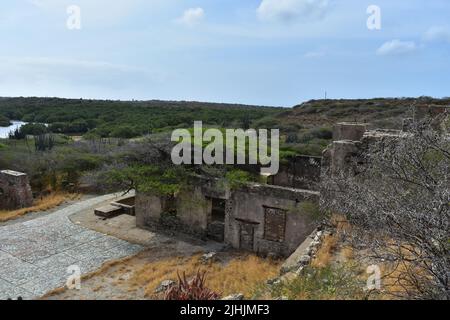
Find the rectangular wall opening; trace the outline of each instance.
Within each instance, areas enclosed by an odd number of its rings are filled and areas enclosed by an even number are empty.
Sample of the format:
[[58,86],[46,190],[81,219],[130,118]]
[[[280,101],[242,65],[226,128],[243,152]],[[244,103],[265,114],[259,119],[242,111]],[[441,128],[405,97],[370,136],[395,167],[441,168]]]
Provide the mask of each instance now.
[[207,198],[207,200],[211,201],[211,211],[210,222],[208,226],[208,237],[213,240],[220,242],[224,242],[225,222],[225,214],[226,200],[217,198]]
[[215,198],[211,198],[212,202],[211,220],[214,222],[225,222],[225,212],[226,200],[222,199]]

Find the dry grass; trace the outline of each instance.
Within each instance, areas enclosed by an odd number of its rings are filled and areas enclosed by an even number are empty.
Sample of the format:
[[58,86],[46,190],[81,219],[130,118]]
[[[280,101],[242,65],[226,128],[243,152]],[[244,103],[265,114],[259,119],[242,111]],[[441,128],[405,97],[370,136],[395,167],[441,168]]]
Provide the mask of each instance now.
[[224,296],[235,293],[241,293],[248,296],[254,291],[255,287],[269,279],[278,275],[280,263],[262,258],[252,255],[237,257],[225,264],[218,262],[211,263],[207,265],[202,264],[200,260],[200,255],[186,258],[171,258],[149,263],[136,272],[134,276],[131,280],[134,286],[140,286],[145,285],[145,293],[148,298],[159,298],[153,293],[161,282],[168,279],[177,280],[177,271],[181,274],[185,272],[188,277],[195,275],[198,270],[207,271],[207,287]]
[[36,200],[32,207],[15,210],[9,211],[4,210],[0,210],[0,222],[3,222],[15,219],[30,213],[50,210],[60,205],[69,200],[73,200],[77,199],[81,196],[77,194],[59,193],[54,193]]
[[333,234],[334,235],[326,235],[322,241],[322,243],[315,256],[311,264],[312,267],[324,267],[330,264],[333,259],[338,242],[338,238],[337,236]]
[[337,260],[345,262],[351,260],[353,256],[354,252],[352,247],[347,246],[343,246],[340,240],[340,235],[351,232],[351,226],[348,222],[344,217],[340,215],[334,214],[331,218],[331,223],[335,229],[335,233],[330,235],[326,235],[322,240],[321,245],[316,254],[311,264],[312,267],[320,268],[325,267],[329,265],[333,262]]

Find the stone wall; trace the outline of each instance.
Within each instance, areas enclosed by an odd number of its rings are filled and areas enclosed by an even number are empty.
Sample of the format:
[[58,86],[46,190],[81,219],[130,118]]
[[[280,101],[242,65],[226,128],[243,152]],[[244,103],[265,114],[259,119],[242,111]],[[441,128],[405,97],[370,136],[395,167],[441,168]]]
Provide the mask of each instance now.
[[[189,185],[181,190],[172,200],[166,197],[136,192],[136,215],[138,227],[167,231],[171,230],[188,234],[201,238],[222,239],[228,244],[235,248],[265,255],[289,256],[317,225],[318,203],[319,193],[311,191],[299,190],[267,185],[251,185],[232,191],[221,185],[219,181],[204,179],[196,177]],[[213,220],[212,207],[213,199],[225,199],[225,204],[223,222]]]
[[6,209],[11,210],[28,207],[32,205],[33,199],[31,188],[29,184],[28,176],[24,173],[17,172],[8,170],[0,171],[0,209]]
[[317,192],[285,188],[276,186],[260,185],[252,185],[233,192],[227,203],[227,210],[225,224],[225,242],[237,249],[252,251],[264,255],[289,256],[305,239],[317,225],[317,207],[319,196]]
[[216,223],[211,227],[212,219],[212,198],[227,199],[229,191],[221,185],[219,181],[197,177],[192,177],[190,183],[177,193],[175,197],[170,197],[146,193],[137,192],[136,197],[136,212],[137,226],[141,228],[147,228],[180,232],[203,238],[207,236],[210,229],[218,230]]
[[368,124],[364,123],[352,123],[345,122],[341,123],[334,124],[333,133],[333,141],[340,141],[344,140],[357,141],[361,140],[361,139],[368,128]]
[[300,189],[317,190],[320,179],[321,163],[322,159],[321,157],[307,156],[297,156],[289,159],[287,163],[283,163],[280,165],[280,169],[277,175],[271,176],[269,179],[269,184],[279,186]]

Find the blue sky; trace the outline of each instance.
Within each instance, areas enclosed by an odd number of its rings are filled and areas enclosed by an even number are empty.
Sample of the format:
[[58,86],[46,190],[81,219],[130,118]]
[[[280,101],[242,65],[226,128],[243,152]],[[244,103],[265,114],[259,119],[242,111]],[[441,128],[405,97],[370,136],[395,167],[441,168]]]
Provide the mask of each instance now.
[[[398,97],[428,95],[438,97],[450,96],[450,0],[169,0],[2,0],[0,4],[0,96],[55,96],[80,98],[192,100],[283,106],[291,106],[309,99],[322,98],[326,90],[330,98]],[[368,30],[366,22],[370,15],[366,12],[369,5],[377,5],[381,10],[381,30]],[[71,30],[66,26],[69,15],[66,10],[71,4],[80,7],[81,29]]]

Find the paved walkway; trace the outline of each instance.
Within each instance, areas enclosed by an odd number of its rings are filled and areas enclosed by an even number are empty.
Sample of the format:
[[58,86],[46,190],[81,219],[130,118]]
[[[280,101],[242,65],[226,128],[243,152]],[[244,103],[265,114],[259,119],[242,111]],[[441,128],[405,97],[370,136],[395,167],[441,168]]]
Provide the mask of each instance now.
[[15,299],[20,296],[25,299],[30,299],[39,297],[51,290],[65,285],[68,277],[67,267],[78,264],[83,274],[94,271],[107,261],[121,258],[135,254],[142,250],[141,246],[93,231],[72,223],[68,217],[78,212],[92,208],[101,203],[113,199],[117,195],[107,195],[80,202],[57,211],[49,215],[28,221],[4,226],[0,226],[0,300],[11,298]]

